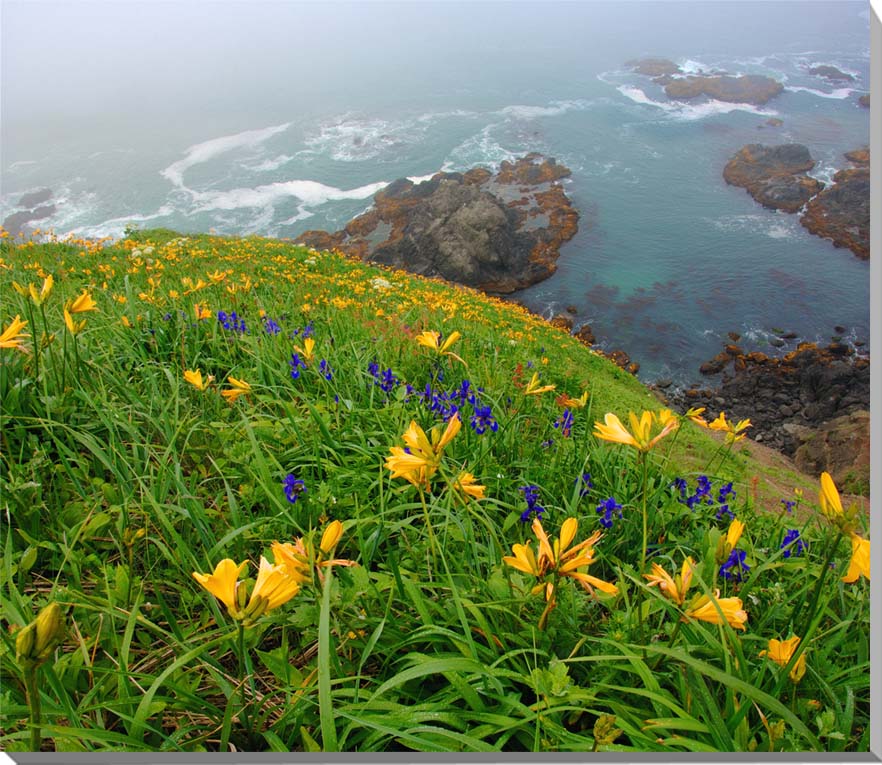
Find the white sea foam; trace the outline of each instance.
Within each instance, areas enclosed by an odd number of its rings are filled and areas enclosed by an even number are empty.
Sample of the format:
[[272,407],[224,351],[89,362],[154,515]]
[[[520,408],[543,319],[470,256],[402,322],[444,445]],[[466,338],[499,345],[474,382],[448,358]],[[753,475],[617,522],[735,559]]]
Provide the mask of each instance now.
[[421,176],[407,176],[407,180],[411,181],[413,184],[418,185],[423,182],[430,180],[434,177],[435,173]]
[[332,122],[321,126],[318,133],[308,136],[305,140],[306,145],[313,154],[326,155],[335,161],[346,162],[364,161],[377,158],[386,153],[400,154],[402,147],[414,144],[420,140],[427,129],[428,119],[408,119],[395,121],[379,119],[361,119],[345,116]]
[[706,71],[711,68],[701,62],[691,59],[685,59],[683,63],[679,64],[681,71],[687,74],[698,74]]
[[828,162],[822,163],[818,162],[811,170],[807,171],[807,175],[823,183],[827,186],[831,185],[833,182],[833,178],[838,169],[836,166]]
[[692,121],[716,115],[729,113],[735,111],[744,111],[763,116],[775,116],[779,113],[770,109],[762,109],[750,104],[725,102],[712,99],[701,103],[684,103],[677,101],[666,102],[653,100],[640,88],[623,85],[616,88],[621,94],[638,104],[653,106],[667,114],[669,118],[686,121]]
[[294,197],[307,207],[315,207],[330,201],[353,199],[364,199],[371,196],[389,184],[384,181],[370,184],[349,190],[344,190],[314,181],[304,180],[293,180],[264,185],[251,188],[239,188],[221,191],[194,192],[194,200],[197,204],[196,212],[216,210],[230,210],[242,208],[263,208],[287,197]]
[[510,118],[519,119],[534,119],[544,117],[558,116],[574,110],[583,110],[592,105],[590,101],[582,99],[562,100],[552,101],[548,106],[526,105],[513,105],[505,107],[496,113]]
[[491,123],[483,128],[480,132],[464,141],[451,151],[442,166],[442,171],[465,170],[477,164],[498,167],[502,161],[514,161],[528,151],[526,147],[511,149],[505,147],[492,136],[493,131],[500,127],[500,123]]
[[206,162],[220,155],[239,148],[249,148],[257,146],[274,136],[284,131],[289,127],[290,123],[261,129],[246,131],[232,135],[215,138],[189,147],[184,158],[173,163],[159,173],[178,188],[186,189],[183,180],[184,173],[192,166]]
[[806,92],[822,98],[843,100],[847,98],[856,90],[853,88],[839,88],[829,92],[818,90],[813,88],[798,86],[786,86],[784,90],[792,92]]
[[293,156],[283,154],[272,159],[268,159],[262,162],[252,165],[242,164],[242,167],[248,170],[256,172],[262,172],[275,170],[282,166],[293,159]]
[[804,230],[795,217],[783,212],[771,212],[741,215],[728,215],[712,220],[713,225],[719,230],[727,232],[736,232],[740,234],[761,234],[773,239],[779,240],[796,238],[804,234]]
[[30,165],[34,165],[39,162],[35,160],[20,160],[10,164],[7,169],[9,171],[15,171]]
[[172,205],[162,205],[156,212],[148,214],[133,214],[111,218],[94,225],[82,225],[71,228],[68,232],[75,235],[93,238],[108,237],[120,237],[130,224],[141,223],[172,215],[176,212]]

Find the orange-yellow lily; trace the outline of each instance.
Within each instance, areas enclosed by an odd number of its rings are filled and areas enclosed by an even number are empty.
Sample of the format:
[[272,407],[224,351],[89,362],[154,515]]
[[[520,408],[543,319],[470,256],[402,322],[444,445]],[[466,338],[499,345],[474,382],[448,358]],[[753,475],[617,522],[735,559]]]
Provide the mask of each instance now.
[[675,578],[671,577],[658,563],[652,563],[652,573],[643,575],[648,581],[648,586],[658,585],[661,592],[667,597],[679,605],[683,604],[687,593],[691,585],[695,564],[691,557],[687,557],[682,564],[681,573]]
[[51,293],[54,283],[54,277],[50,274],[45,278],[39,293],[34,284],[29,284],[28,288],[33,304],[38,307],[42,305]]
[[685,412],[683,416],[698,425],[705,428],[709,427],[707,422],[701,415],[705,412],[705,407],[692,407]]
[[576,409],[584,408],[587,404],[588,396],[588,390],[585,390],[579,398],[573,398],[566,394],[561,394],[554,402],[563,408]]
[[63,310],[63,315],[65,324],[70,333],[75,336],[81,332],[85,328],[86,320],[74,321],[73,317],[66,306]]
[[454,490],[458,491],[477,500],[484,498],[486,487],[482,485],[477,484],[476,480],[473,474],[462,470],[453,485]]
[[212,312],[208,308],[206,304],[193,303],[194,314],[197,321],[210,318],[212,317]]
[[708,428],[714,430],[723,431],[727,434],[725,440],[728,445],[744,439],[747,435],[743,431],[752,426],[750,419],[744,419],[735,424],[727,421],[724,411],[716,419],[708,424]]
[[[790,661],[795,651],[801,640],[799,636],[795,636],[787,640],[781,641],[774,639],[770,639],[768,643],[768,650],[764,650],[760,652],[760,656],[766,656],[773,661],[782,667],[786,667]],[[789,676],[793,683],[798,683],[804,675],[806,670],[806,654],[804,650],[790,670]]]
[[820,475],[820,485],[819,500],[823,514],[830,520],[843,516],[843,507],[841,501],[840,495],[830,474],[825,471]]
[[303,348],[295,344],[294,348],[300,356],[302,356],[305,362],[309,363],[312,361],[314,354],[315,340],[310,337],[304,339]]
[[[606,413],[603,423],[595,422],[595,428],[594,435],[600,439],[631,446],[641,452],[648,452],[653,446],[679,426],[679,420],[674,416],[664,416],[664,423],[661,431],[655,436],[650,438],[653,419],[653,413],[644,410],[639,420],[634,412],[629,412],[631,431],[627,430],[616,415],[612,413]],[[667,413],[671,410],[662,410]]]
[[185,370],[183,374],[184,379],[200,391],[205,391],[214,379],[214,376],[210,375],[204,379],[200,370]]
[[222,391],[221,394],[223,396],[231,403],[235,402],[240,396],[249,394],[252,390],[250,385],[246,382],[242,381],[230,376],[227,381],[231,387]]
[[75,314],[97,310],[97,305],[90,295],[85,291],[68,305],[68,309],[71,314]]
[[193,577],[212,594],[224,603],[231,617],[238,621],[250,623],[265,613],[278,607],[294,597],[299,590],[299,582],[288,574],[284,565],[272,565],[261,555],[257,578],[246,605],[244,592],[238,579],[247,565],[247,560],[238,565],[231,559],[223,559],[211,574],[192,573]]
[[748,614],[744,611],[742,600],[736,597],[719,598],[719,590],[715,590],[713,596],[701,595],[686,612],[682,620],[693,618],[715,624],[722,624],[724,620],[733,628],[742,630],[746,629],[745,624],[748,619]]
[[390,455],[383,465],[392,472],[392,478],[402,477],[415,486],[427,488],[430,480],[439,467],[444,448],[457,434],[461,428],[461,419],[457,413],[448,422],[442,435],[439,425],[431,429],[429,437],[413,420],[403,436],[406,448],[396,446],[390,447]]
[[433,330],[426,330],[416,336],[417,343],[433,350],[439,355],[447,355],[465,364],[461,357],[449,350],[458,340],[461,336],[461,333],[457,331],[452,332],[442,344],[441,339],[441,334]]
[[554,384],[541,386],[539,384],[538,372],[534,372],[531,379],[524,389],[525,395],[539,395],[543,393],[555,390],[556,386]]
[[16,315],[9,325],[5,328],[0,336],[0,348],[4,348],[18,350],[26,353],[27,351],[23,345],[24,339],[30,335],[22,331],[27,325],[28,321],[22,321],[19,315]]
[[285,567],[291,577],[300,582],[309,581],[311,569],[314,565],[320,581],[324,580],[320,569],[335,566],[352,566],[357,565],[355,561],[330,557],[342,537],[343,525],[339,520],[333,520],[324,530],[317,551],[301,537],[295,539],[293,543],[289,542],[281,543],[276,541],[271,544],[275,562]]
[[865,539],[856,534],[852,533],[851,536],[852,550],[852,554],[846,575],[842,577],[842,581],[848,583],[854,583],[862,574],[869,582],[870,578],[870,540]]

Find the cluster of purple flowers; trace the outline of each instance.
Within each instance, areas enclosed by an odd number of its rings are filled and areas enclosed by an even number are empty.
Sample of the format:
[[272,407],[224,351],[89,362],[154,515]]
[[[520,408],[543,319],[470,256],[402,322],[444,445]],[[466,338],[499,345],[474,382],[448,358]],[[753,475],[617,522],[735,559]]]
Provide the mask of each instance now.
[[332,380],[333,371],[329,363],[325,359],[321,359],[319,365],[319,370],[321,375],[328,381]]
[[263,317],[264,328],[265,332],[270,335],[276,335],[281,332],[281,328],[279,324],[271,318],[267,316]]
[[465,379],[452,391],[435,390],[428,382],[423,391],[416,394],[433,414],[444,422],[458,413],[463,417],[465,406],[472,406],[472,412],[469,419],[469,424],[476,434],[481,435],[488,431],[497,432],[499,426],[492,412],[492,406],[482,404],[478,394],[483,393],[483,388],[473,388],[469,380]]
[[788,558],[792,556],[801,556],[808,547],[802,540],[799,531],[795,529],[788,529],[779,548],[784,550],[783,557]]
[[571,434],[571,430],[574,419],[574,415],[569,409],[565,409],[561,416],[554,422],[553,427],[560,429],[563,436],[567,439]]
[[586,472],[581,474],[581,476],[575,479],[574,483],[579,485],[581,481],[581,487],[579,491],[579,497],[582,498],[586,496],[593,487],[593,484],[590,473]]
[[613,514],[617,513],[617,518],[622,519],[622,506],[612,497],[611,497],[597,505],[596,512],[603,515],[599,521],[604,528],[609,529],[613,527]]
[[387,368],[381,372],[378,362],[374,361],[369,364],[368,369],[369,374],[374,378],[374,384],[386,393],[390,393],[400,382],[399,378],[394,374],[391,368]]
[[300,369],[306,369],[306,363],[300,357],[298,353],[293,352],[289,362],[291,379],[297,380],[300,376]]
[[314,331],[313,325],[310,321],[304,328],[294,330],[291,334],[291,339],[295,338],[299,335],[305,339],[311,337]]
[[235,311],[228,313],[224,311],[218,311],[217,317],[218,322],[222,325],[225,330],[241,333],[246,333],[248,330],[244,319],[240,318]]
[[729,505],[730,501],[736,497],[732,482],[725,483],[718,491],[715,498],[712,492],[712,482],[705,474],[697,477],[695,492],[688,496],[688,481],[684,478],[676,478],[671,485],[678,490],[680,495],[678,501],[693,510],[698,505],[702,504],[711,505],[718,504],[716,518],[720,519],[726,514],[733,520],[735,516]]
[[790,500],[782,499],[780,500],[784,508],[784,509],[788,514],[792,514],[794,506],[796,505],[796,500]]
[[750,569],[750,566],[745,562],[746,552],[737,548],[733,548],[728,559],[720,566],[719,573],[725,579],[736,582],[741,582]]
[[539,494],[539,488],[535,485],[526,485],[518,488],[524,493],[525,500],[527,503],[527,509],[522,513],[520,518],[521,522],[525,523],[529,522],[532,514],[535,513],[537,519],[541,521],[545,508],[538,504]]
[[306,493],[305,481],[296,478],[293,474],[287,474],[283,481],[283,486],[285,495],[288,501],[293,504],[297,502],[301,494]]

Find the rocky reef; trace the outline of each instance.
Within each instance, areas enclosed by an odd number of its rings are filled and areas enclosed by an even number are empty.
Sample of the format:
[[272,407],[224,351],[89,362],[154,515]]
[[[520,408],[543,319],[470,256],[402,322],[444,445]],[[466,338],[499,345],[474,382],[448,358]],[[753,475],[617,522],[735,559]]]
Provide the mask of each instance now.
[[744,187],[755,200],[764,206],[773,209],[779,209],[792,213],[802,208],[809,200],[823,189],[823,183],[805,174],[816,165],[807,148],[800,144],[787,144],[771,147],[758,144],[749,144],[741,148],[723,169],[723,177],[729,184]]
[[836,67],[829,65],[820,65],[808,69],[809,74],[819,76],[833,82],[853,82],[855,77],[840,70]]
[[57,212],[54,204],[45,204],[53,198],[53,192],[49,189],[43,189],[25,194],[18,200],[17,207],[22,208],[8,215],[3,221],[2,226],[11,236],[15,236],[25,230],[26,224],[47,218]]
[[655,82],[663,86],[666,94],[670,98],[680,100],[689,100],[703,96],[726,102],[762,105],[783,91],[783,85],[772,78],[762,75],[731,75],[724,72],[714,72],[694,74],[686,74],[680,67],[670,60],[662,58],[644,58],[629,61],[625,64],[639,74],[652,77]]
[[814,474],[827,469],[839,486],[853,482],[855,489],[869,480],[869,431],[870,361],[868,356],[859,354],[856,348],[835,340],[825,347],[805,342],[778,359],[761,352],[744,352],[739,346],[731,344],[701,368],[704,375],[722,375],[716,387],[692,387],[668,393],[668,401],[682,409],[704,405],[714,416],[723,409],[730,420],[751,419],[750,437],[793,457],[800,468]]
[[870,175],[868,150],[860,150],[844,155],[859,166],[854,168],[841,170],[834,175],[832,185],[820,193],[807,204],[801,223],[812,233],[830,239],[836,247],[847,247],[860,258],[865,260],[870,258]]
[[862,107],[870,108],[870,94],[864,94],[859,97],[858,102]]
[[347,224],[343,230],[332,233],[314,230],[298,235],[293,241],[321,249],[334,248],[358,257],[430,277],[435,276],[497,294],[507,294],[546,279],[555,271],[560,247],[576,234],[579,215],[558,181],[570,175],[570,170],[552,159],[533,153],[514,162],[503,162],[496,174],[479,167],[464,173],[437,173],[430,180],[417,184],[401,178],[375,194],[373,207]]

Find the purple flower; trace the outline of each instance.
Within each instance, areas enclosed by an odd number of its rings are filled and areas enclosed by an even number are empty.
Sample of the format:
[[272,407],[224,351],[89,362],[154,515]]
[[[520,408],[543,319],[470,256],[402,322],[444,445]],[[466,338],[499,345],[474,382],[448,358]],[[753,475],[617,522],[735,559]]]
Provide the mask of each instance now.
[[780,500],[784,507],[784,509],[788,514],[792,514],[794,506],[796,505],[796,500],[790,500],[782,499]]
[[539,492],[538,486],[534,485],[526,485],[518,488],[524,493],[525,500],[527,503],[527,509],[521,515],[520,521],[525,523],[529,522],[531,514],[535,513],[537,519],[541,520],[544,512],[545,508],[538,504]]
[[579,497],[582,498],[586,496],[593,487],[593,484],[590,473],[586,472],[574,481],[575,485],[581,483],[582,485],[579,491]]
[[325,379],[329,381],[332,379],[333,371],[329,364],[325,359],[321,359],[319,366],[319,370],[322,375]]
[[802,540],[799,531],[795,529],[788,529],[779,548],[784,550],[783,557],[788,558],[792,556],[799,556],[803,554],[807,546]]
[[307,368],[305,363],[295,351],[290,358],[289,365],[291,369],[290,374],[291,378],[297,380],[300,376],[300,368],[305,369]]
[[570,436],[572,426],[574,419],[574,415],[566,408],[561,416],[553,425],[554,428],[560,428],[562,433],[565,438]]
[[264,328],[266,333],[270,335],[275,335],[281,333],[281,326],[272,319],[266,316],[265,315],[264,319]]
[[286,497],[289,502],[293,504],[296,503],[301,494],[306,493],[305,481],[298,479],[292,474],[287,474],[283,481],[283,486]]
[[613,526],[613,513],[617,513],[617,518],[622,519],[622,506],[612,497],[610,497],[596,506],[596,512],[602,515],[599,522],[604,528],[609,529]]
[[728,580],[739,582],[743,581],[744,575],[749,572],[750,566],[745,563],[746,552],[742,550],[735,548],[731,552],[727,561],[720,566],[719,575]]
[[497,432],[499,427],[497,422],[492,413],[491,406],[479,406],[475,405],[473,411],[470,421],[470,425],[477,434],[482,436],[488,429],[493,432]]

